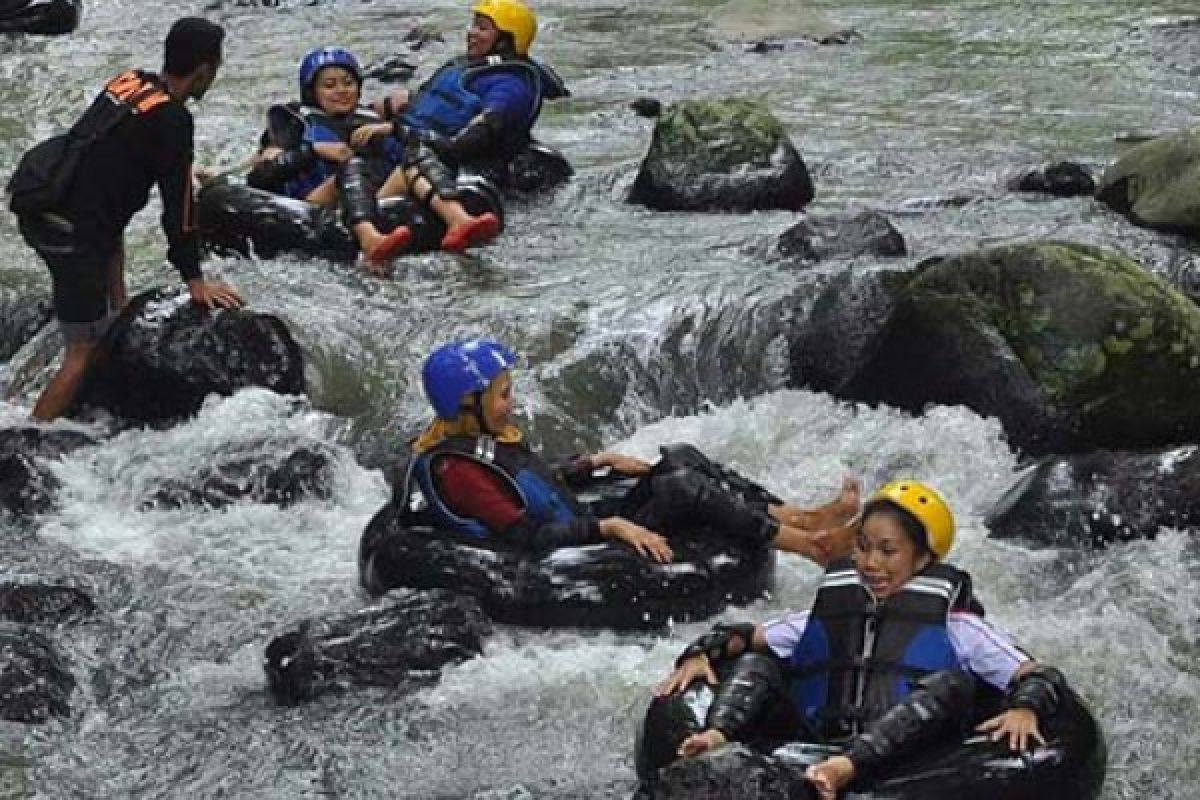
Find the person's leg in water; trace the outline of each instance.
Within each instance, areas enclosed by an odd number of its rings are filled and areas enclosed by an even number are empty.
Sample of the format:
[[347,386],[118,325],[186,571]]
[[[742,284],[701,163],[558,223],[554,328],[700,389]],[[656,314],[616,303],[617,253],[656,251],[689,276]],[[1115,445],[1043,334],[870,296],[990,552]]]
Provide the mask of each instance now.
[[445,223],[447,229],[441,242],[441,249],[449,251],[458,252],[491,240],[499,233],[500,225],[498,216],[491,211],[476,215],[470,214],[462,203],[456,198],[455,173],[441,161],[431,149],[423,145],[418,145],[412,161],[404,168],[404,189],[387,188],[393,194],[407,190],[419,201],[423,203]]
[[379,208],[368,162],[361,158],[352,158],[343,164],[337,175],[337,185],[347,226],[354,235],[364,256],[364,264],[369,271],[378,275],[388,275],[390,262],[409,245],[412,239],[412,231],[406,226],[399,226],[385,234],[378,229]]
[[[700,525],[755,543],[803,555],[820,564],[849,554],[853,543],[853,521],[832,529],[802,529],[776,516],[779,512],[771,513],[772,504],[749,502],[739,494],[728,490],[711,477],[695,469],[683,466],[661,474],[648,476],[648,482],[633,500],[639,505],[626,514],[638,524],[669,535],[684,527]],[[836,505],[844,499],[840,497],[829,505]]]

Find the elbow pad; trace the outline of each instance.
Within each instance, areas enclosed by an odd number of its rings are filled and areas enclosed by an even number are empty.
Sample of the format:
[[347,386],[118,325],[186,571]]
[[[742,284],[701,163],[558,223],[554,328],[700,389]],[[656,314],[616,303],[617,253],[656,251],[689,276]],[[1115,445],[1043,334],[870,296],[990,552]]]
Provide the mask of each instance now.
[[701,654],[706,655],[711,663],[715,664],[730,657],[728,646],[735,636],[743,641],[745,650],[751,649],[755,627],[753,623],[722,624],[717,625],[709,632],[701,636],[690,644],[676,660],[676,667],[691,657]]
[[442,140],[441,146],[431,145],[438,154],[459,163],[486,158],[494,154],[503,140],[504,130],[504,122],[500,115],[493,112],[484,112],[455,136]]
[[1006,697],[1006,703],[1009,708],[1024,708],[1034,711],[1040,719],[1045,719],[1053,715],[1059,708],[1067,688],[1066,679],[1062,672],[1051,666],[1038,665],[1020,677],[1010,685]]

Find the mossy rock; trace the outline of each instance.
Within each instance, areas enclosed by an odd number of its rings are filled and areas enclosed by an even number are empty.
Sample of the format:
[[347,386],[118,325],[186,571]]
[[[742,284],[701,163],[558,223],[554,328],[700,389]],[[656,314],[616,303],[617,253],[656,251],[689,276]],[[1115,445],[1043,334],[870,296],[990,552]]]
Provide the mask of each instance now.
[[1001,247],[924,262],[904,290],[860,367],[838,393],[853,399],[919,410],[929,403],[966,405],[985,415],[1000,417],[1013,444],[1031,453],[1111,447],[1116,448],[1150,447],[1197,440],[1200,431],[1200,309],[1184,295],[1125,256],[1110,250],[1067,242],[1043,241]]
[[808,170],[780,121],[759,101],[744,98],[682,102],[672,105],[658,118],[652,141],[630,194],[630,201],[659,210],[717,210],[740,211],[773,209],[800,210],[812,200],[814,192]]
[[1097,199],[1125,215],[1138,225],[1200,237],[1200,129],[1192,129],[1157,137],[1130,148],[1104,173],[1096,194]]

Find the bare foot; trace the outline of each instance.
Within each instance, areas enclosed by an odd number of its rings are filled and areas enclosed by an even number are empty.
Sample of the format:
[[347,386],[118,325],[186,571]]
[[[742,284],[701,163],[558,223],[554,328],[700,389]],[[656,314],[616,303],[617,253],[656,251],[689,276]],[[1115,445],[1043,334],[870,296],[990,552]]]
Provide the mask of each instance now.
[[839,792],[847,786],[853,779],[855,771],[853,763],[847,758],[843,756],[835,756],[809,767],[806,771],[806,778],[813,783],[818,793],[819,800],[835,800]]
[[858,479],[851,475],[846,475],[843,480],[839,493],[833,501],[810,510],[789,504],[773,507],[775,518],[783,524],[808,530],[822,530],[845,525],[857,515],[861,508],[861,484]]

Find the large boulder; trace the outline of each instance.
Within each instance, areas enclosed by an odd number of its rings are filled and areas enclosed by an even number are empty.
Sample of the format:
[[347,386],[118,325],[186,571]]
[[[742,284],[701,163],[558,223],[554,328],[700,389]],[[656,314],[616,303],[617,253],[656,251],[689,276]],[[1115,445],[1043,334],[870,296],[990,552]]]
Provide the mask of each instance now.
[[1182,233],[1194,237],[1200,236],[1200,129],[1190,129],[1154,138],[1130,148],[1104,173],[1097,188],[1096,198],[1129,218],[1136,224],[1157,229]]
[[355,686],[401,687],[422,685],[435,678],[442,667],[481,655],[483,637],[490,632],[490,624],[474,599],[447,590],[396,590],[385,596],[383,604],[345,616],[307,620],[269,643],[264,663],[270,690],[278,702],[292,704],[313,698],[325,692]]
[[301,350],[282,320],[274,316],[244,309],[210,311],[192,303],[185,288],[148,291],[132,299],[104,339],[105,356],[86,386],[82,402],[107,409],[118,416],[141,422],[167,421],[193,415],[208,394],[230,395],[238,389],[255,386],[286,394],[303,394],[305,385]]
[[6,625],[0,628],[0,719],[23,723],[43,723],[53,716],[65,716],[69,714],[69,698],[76,682],[50,640],[41,634],[24,627]]
[[628,200],[657,210],[746,211],[772,209],[801,210],[814,198],[814,188],[806,166],[780,121],[760,102],[746,99],[686,100],[670,106],[657,120],[651,144],[634,183]]
[[965,405],[983,415],[999,417],[1015,447],[1033,454],[1087,450],[1102,447],[1130,449],[1197,441],[1200,431],[1200,309],[1184,295],[1119,252],[1067,242],[1040,241],[990,249],[927,261],[901,292],[890,315],[855,374],[837,390],[844,398],[918,411],[928,404]]
[[1050,456],[1025,469],[987,515],[985,522],[993,538],[1014,539],[1052,547],[1100,547],[1113,542],[1154,537],[1162,528],[1188,528],[1200,524],[1200,447],[1149,452],[1098,452],[1069,456]]

